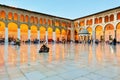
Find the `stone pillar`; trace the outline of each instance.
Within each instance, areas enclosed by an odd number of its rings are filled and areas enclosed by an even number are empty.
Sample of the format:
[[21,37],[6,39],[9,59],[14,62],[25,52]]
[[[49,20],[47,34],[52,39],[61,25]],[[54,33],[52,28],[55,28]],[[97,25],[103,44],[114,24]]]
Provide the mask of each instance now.
[[56,34],[54,30],[53,35],[53,41],[56,42]]
[[38,34],[37,38],[39,41],[40,43],[40,31],[38,29]]
[[46,29],[46,34],[45,39],[48,45],[48,31]]
[[8,43],[8,27],[6,27],[5,30],[5,43],[9,44]]
[[20,41],[20,28],[18,28],[18,38]]
[[29,41],[31,38],[30,39],[31,34],[31,30],[29,28],[28,33],[28,37]]
[[71,31],[71,40],[74,41],[75,41],[74,36],[74,24],[72,22]]
[[94,30],[92,33],[92,35],[93,43],[96,39],[96,34]]

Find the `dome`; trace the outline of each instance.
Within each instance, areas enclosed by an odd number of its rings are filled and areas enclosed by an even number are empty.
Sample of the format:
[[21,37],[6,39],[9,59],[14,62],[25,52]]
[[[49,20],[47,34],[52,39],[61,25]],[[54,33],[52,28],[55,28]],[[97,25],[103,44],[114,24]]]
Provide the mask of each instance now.
[[79,35],[89,35],[89,32],[85,29],[83,29],[79,31]]

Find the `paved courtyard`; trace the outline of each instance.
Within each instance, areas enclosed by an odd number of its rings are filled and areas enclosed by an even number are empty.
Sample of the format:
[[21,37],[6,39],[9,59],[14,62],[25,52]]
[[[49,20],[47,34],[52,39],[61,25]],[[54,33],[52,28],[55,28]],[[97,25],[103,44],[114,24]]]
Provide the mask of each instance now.
[[29,45],[23,44],[19,47],[10,45],[0,45],[0,80],[120,80],[120,45],[114,46],[109,45],[105,44],[101,44],[97,45],[93,44],[89,45],[87,44],[77,44],[73,43],[71,44],[51,44],[47,45],[50,47],[50,52],[48,53],[43,53],[39,54],[38,51],[41,45]]

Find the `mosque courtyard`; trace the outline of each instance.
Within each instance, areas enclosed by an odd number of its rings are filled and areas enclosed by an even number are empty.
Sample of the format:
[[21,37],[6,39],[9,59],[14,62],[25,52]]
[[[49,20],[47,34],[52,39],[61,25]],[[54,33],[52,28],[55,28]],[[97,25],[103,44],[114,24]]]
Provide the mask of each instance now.
[[11,45],[0,45],[0,80],[120,80],[120,48],[119,50],[120,45],[118,44],[115,46],[107,44],[103,44],[101,43],[97,45],[95,44],[79,44],[71,43],[69,44],[48,44],[49,49],[50,47],[50,52],[48,53],[38,53],[39,50],[42,44],[38,45],[32,44],[31,45],[27,44],[21,44],[21,46],[20,47]]

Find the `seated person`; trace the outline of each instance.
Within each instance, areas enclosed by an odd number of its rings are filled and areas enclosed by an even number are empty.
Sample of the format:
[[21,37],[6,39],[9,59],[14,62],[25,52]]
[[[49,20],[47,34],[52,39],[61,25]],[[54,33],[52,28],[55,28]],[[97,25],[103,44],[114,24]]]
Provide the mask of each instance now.
[[39,52],[49,52],[49,48],[47,47],[47,43],[45,42],[40,49]]

